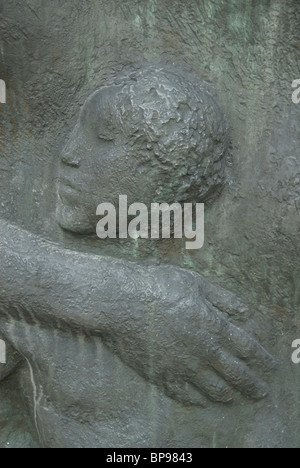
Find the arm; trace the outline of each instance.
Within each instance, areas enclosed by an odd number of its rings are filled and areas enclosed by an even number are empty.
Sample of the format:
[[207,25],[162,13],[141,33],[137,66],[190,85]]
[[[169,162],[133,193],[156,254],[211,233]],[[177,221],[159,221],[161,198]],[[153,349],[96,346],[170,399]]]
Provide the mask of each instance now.
[[[163,302],[167,295],[166,286],[160,277],[167,273],[168,268],[162,267],[145,268],[133,263],[115,259],[110,257],[99,256],[65,249],[59,245],[46,241],[28,232],[1,220],[0,225],[0,286],[1,290],[0,305],[0,315],[2,320],[35,320],[39,323],[46,325],[59,322],[62,327],[77,328],[87,333],[109,335],[121,332],[125,324],[141,319],[140,314],[148,309],[148,304],[157,301]],[[142,310],[136,311],[137,304],[143,304]]]
[[274,366],[274,360],[257,342],[239,328],[233,326],[223,314],[210,302],[205,300],[202,290],[203,280],[200,275],[177,268],[166,266],[144,268],[133,263],[71,251],[42,240],[31,234],[0,220],[0,314],[3,321],[18,320],[35,321],[45,326],[69,328],[100,337],[112,351],[118,354],[123,361],[152,383],[160,387],[172,398],[188,403],[203,404],[202,394],[215,401],[231,401],[234,388],[252,398],[263,398],[267,392],[266,386],[251,368],[263,373]]

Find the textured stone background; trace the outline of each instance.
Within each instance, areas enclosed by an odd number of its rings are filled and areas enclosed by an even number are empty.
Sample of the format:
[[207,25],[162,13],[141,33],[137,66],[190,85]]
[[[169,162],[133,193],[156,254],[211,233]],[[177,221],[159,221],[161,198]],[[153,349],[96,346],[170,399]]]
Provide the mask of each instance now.
[[[300,336],[299,309],[299,280],[300,274],[299,237],[300,183],[299,147],[300,106],[291,103],[292,81],[300,78],[300,4],[298,0],[105,0],[0,0],[0,77],[6,81],[8,89],[8,104],[0,107],[1,126],[0,141],[0,214],[25,227],[50,239],[57,239],[61,236],[54,222],[54,181],[60,146],[80,106],[91,91],[107,83],[110,78],[123,69],[141,66],[144,62],[172,64],[176,67],[195,72],[218,90],[219,98],[228,115],[232,130],[232,159],[228,184],[219,200],[207,211],[206,245],[201,251],[186,254],[181,265],[204,273],[214,282],[236,293],[253,307],[258,339],[280,359],[280,366],[272,381],[272,393],[269,399],[257,404],[243,402],[235,407],[215,409],[200,418],[198,424],[206,428],[208,446],[299,446],[300,415],[298,408],[299,400],[300,368],[291,363],[291,342]],[[30,419],[21,416],[27,411],[19,378],[17,373],[0,386],[0,446],[21,446],[30,444]],[[168,262],[177,262],[176,258],[166,254]],[[195,432],[199,415],[195,415]]]

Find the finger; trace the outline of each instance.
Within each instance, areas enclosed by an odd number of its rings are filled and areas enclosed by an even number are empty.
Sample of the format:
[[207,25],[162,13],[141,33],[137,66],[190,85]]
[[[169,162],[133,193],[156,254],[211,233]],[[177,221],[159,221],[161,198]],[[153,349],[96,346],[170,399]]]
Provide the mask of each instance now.
[[215,402],[222,403],[229,403],[233,401],[234,392],[232,388],[220,377],[215,373],[211,371],[207,370],[202,372],[193,378],[193,384],[211,400]]
[[164,382],[164,390],[166,395],[170,398],[181,404],[189,406],[195,406],[205,408],[208,406],[208,402],[206,398],[192,385],[187,382],[171,381],[168,380]]
[[251,315],[250,308],[240,300],[237,296],[230,292],[218,286],[213,285],[212,283],[207,280],[203,278],[203,280],[200,285],[200,290],[206,299],[210,304],[220,311],[227,314],[230,317],[232,317],[239,321],[243,322],[248,319]]
[[212,363],[213,368],[230,384],[243,394],[255,400],[259,400],[265,398],[268,394],[268,386],[254,375],[255,374],[243,363],[237,359],[232,358],[232,356],[224,351],[219,351]]
[[227,324],[226,329],[226,333],[227,341],[231,351],[235,352],[237,356],[241,359],[249,361],[253,361],[265,370],[269,371],[274,369],[277,365],[276,359],[267,351],[255,340],[249,335],[247,333],[231,324]]

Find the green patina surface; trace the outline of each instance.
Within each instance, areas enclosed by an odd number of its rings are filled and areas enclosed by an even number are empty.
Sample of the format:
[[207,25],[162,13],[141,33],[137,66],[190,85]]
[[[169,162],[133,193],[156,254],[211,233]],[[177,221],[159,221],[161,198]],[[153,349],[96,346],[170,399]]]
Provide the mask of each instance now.
[[[53,182],[60,148],[78,110],[91,91],[109,82],[110,78],[122,70],[142,66],[145,62],[171,64],[197,74],[215,87],[230,122],[232,138],[232,153],[228,168],[228,183],[219,198],[206,211],[206,245],[200,252],[184,252],[181,245],[163,243],[159,250],[162,259],[200,272],[216,283],[237,294],[253,308],[259,338],[277,355],[285,358],[274,383],[274,397],[278,403],[278,414],[271,414],[262,406],[245,404],[226,415],[227,426],[247,420],[253,425],[229,436],[217,416],[209,431],[208,444],[214,446],[238,445],[246,442],[267,445],[270,426],[274,427],[278,444],[299,445],[299,412],[294,408],[298,400],[299,370],[289,364],[290,343],[299,335],[300,272],[299,255],[299,182],[294,182],[295,174],[299,176],[299,128],[300,108],[291,103],[291,82],[300,78],[300,5],[298,0],[171,0],[152,1],[124,0],[75,0],[71,2],[33,0],[0,2],[0,77],[6,80],[8,87],[8,106],[0,108],[0,118],[6,122],[0,136],[0,180],[1,214],[20,224],[53,240],[65,240],[55,224],[55,193]],[[133,251],[133,260],[144,259],[145,247],[137,241],[128,248],[110,246],[111,255],[127,257]],[[0,444],[21,444],[13,429],[0,433]],[[6,408],[0,410],[0,425],[10,417]],[[146,255],[153,254],[152,246],[146,245]],[[21,403],[14,394],[16,405]]]

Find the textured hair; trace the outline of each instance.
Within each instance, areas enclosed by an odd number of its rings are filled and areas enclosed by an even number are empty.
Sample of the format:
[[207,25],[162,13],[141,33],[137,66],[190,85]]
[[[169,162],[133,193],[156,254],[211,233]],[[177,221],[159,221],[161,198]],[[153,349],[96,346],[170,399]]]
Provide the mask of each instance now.
[[125,81],[119,89],[111,105],[111,114],[116,123],[129,141],[131,147],[140,160],[140,165],[151,164],[151,167],[158,166],[165,174],[166,188],[163,193],[166,201],[191,202],[204,202],[211,198],[225,184],[226,170],[226,158],[230,142],[228,125],[224,114],[214,98],[208,85],[190,76],[181,75],[161,69],[152,69],[137,72]]

